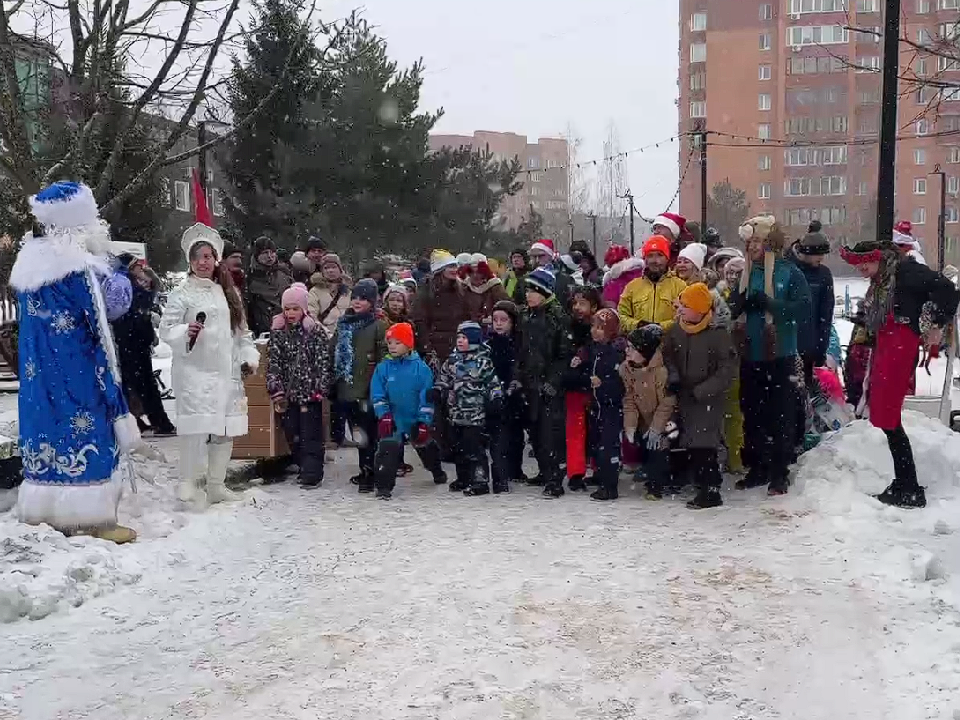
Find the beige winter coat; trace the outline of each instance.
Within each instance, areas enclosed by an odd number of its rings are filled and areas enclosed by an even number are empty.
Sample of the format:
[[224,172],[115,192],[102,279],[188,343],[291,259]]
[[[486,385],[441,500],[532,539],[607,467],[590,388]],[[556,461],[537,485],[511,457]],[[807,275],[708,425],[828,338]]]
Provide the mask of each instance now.
[[338,320],[350,306],[350,287],[348,279],[344,276],[339,284],[343,285],[343,290],[332,308],[337,291],[337,284],[330,283],[319,273],[314,273],[311,278],[311,287],[308,298],[308,311],[311,316],[319,320],[321,315],[326,312],[321,323],[331,336],[336,329]]
[[628,361],[620,364],[620,373],[625,387],[624,404],[624,428],[628,430],[636,430],[640,433],[652,428],[656,432],[663,433],[667,423],[673,416],[676,406],[676,397],[667,394],[668,372],[659,349],[647,365],[643,367],[634,367]]

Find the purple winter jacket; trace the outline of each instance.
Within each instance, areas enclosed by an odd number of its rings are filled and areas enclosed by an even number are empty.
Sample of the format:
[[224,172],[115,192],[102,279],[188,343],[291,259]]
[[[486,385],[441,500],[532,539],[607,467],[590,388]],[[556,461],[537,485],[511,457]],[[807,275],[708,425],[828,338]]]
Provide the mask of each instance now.
[[630,257],[615,264],[604,274],[602,296],[605,303],[610,307],[616,308],[624,290],[630,282],[642,276],[645,265],[643,259],[636,257]]

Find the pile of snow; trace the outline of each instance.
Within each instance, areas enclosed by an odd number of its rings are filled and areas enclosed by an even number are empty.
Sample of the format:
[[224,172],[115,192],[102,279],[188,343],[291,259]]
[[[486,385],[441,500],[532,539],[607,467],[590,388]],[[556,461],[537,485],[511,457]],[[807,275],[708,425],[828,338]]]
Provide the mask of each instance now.
[[856,421],[801,458],[788,504],[821,526],[821,535],[837,544],[856,584],[875,596],[882,616],[889,618],[878,631],[886,635],[886,652],[879,659],[893,675],[900,675],[918,696],[935,703],[938,698],[946,702],[960,697],[960,466],[960,435],[918,413],[905,411],[904,425],[911,443],[921,484],[926,487],[927,507],[922,510],[906,510],[885,506],[871,496],[879,493],[894,479],[893,463],[884,434],[866,421]]

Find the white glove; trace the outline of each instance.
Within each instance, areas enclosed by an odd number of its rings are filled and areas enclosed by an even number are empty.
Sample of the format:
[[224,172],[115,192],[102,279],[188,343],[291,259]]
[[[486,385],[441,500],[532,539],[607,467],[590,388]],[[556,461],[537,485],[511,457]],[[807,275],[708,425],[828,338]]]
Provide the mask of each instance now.
[[637,428],[624,428],[623,435],[627,442],[631,444],[634,444],[635,437]]

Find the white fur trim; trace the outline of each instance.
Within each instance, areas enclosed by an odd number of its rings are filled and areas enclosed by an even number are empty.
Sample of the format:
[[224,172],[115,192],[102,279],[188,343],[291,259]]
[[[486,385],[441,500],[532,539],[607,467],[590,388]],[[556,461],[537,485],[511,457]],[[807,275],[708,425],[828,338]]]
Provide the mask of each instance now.
[[91,528],[112,527],[117,524],[117,508],[122,492],[124,476],[119,465],[109,480],[93,485],[67,485],[37,484],[25,478],[18,491],[16,511],[19,521],[29,524],[46,523],[61,531]]
[[59,233],[35,239],[28,233],[11,271],[10,284],[19,292],[32,292],[42,287],[54,284],[72,273],[91,269],[98,274],[105,275],[109,273],[109,266],[105,259],[97,257],[88,252],[84,233]]
[[208,242],[214,249],[218,259],[222,259],[223,247],[224,243],[219,233],[214,229],[201,223],[195,223],[184,231],[181,240],[181,247],[188,262],[190,251],[195,244],[199,242]]
[[662,215],[657,217],[653,220],[652,225],[660,225],[666,227],[671,231],[675,238],[679,237],[680,233],[680,227],[676,222]]
[[642,258],[636,257],[630,257],[615,263],[604,275],[602,282],[604,286],[609,282],[619,277],[623,274],[630,271],[638,269],[643,270],[645,267],[645,263]]
[[905,245],[910,247],[915,248],[915,244],[914,240],[911,236],[901,233],[898,231],[894,230],[892,240],[894,244],[899,245]]
[[556,252],[554,249],[540,242],[534,242],[530,248],[530,253],[537,251],[548,255],[552,257],[555,256]]
[[117,443],[121,453],[128,453],[141,442],[141,436],[135,419],[132,414],[128,413],[114,420],[113,425]]
[[742,225],[738,229],[738,234],[742,241],[746,241],[752,238],[754,234],[754,225],[747,223]]
[[477,294],[482,294],[494,286],[502,284],[502,281],[498,278],[494,277],[477,286],[466,280],[464,284],[468,289]]
[[29,203],[33,214],[37,221],[46,227],[48,232],[55,228],[81,228],[99,224],[100,220],[97,204],[92,192],[88,186],[80,184],[76,193],[64,199],[48,201],[38,201],[35,195],[29,198]]

